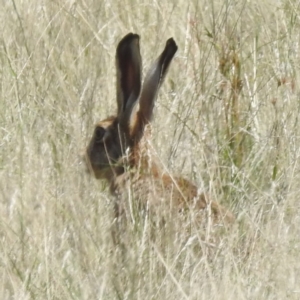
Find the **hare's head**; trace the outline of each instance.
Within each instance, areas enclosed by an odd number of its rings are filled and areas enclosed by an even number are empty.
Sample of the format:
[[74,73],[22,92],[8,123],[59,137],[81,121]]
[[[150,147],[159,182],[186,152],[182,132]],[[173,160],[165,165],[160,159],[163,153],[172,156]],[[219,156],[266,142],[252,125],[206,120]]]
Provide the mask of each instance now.
[[98,123],[94,130],[93,136],[87,148],[86,154],[86,158],[89,169],[93,171],[96,177],[110,179],[113,175],[122,173],[124,169],[121,158],[125,153],[130,156],[137,147],[143,136],[145,127],[152,118],[154,104],[158,90],[166,74],[171,61],[177,50],[177,45],[171,37],[166,43],[165,48],[159,57],[152,65],[145,78],[143,86],[141,80],[141,72],[142,64],[139,46],[139,37],[137,34],[129,33],[119,42],[116,52],[117,84],[117,115],[106,119]]

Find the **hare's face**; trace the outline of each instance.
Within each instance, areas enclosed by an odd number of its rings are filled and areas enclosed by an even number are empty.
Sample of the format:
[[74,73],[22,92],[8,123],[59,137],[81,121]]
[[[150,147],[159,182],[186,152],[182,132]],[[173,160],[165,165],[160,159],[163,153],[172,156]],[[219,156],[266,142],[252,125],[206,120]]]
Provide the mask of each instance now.
[[93,136],[87,148],[86,155],[86,160],[89,170],[93,172],[96,178],[101,178],[111,180],[114,176],[124,172],[124,165],[122,166],[122,157],[125,151],[128,158],[133,157],[136,153],[140,142],[143,137],[146,125],[150,122],[152,117],[154,104],[160,86],[167,72],[169,66],[177,50],[177,46],[174,40],[171,38],[166,42],[165,49],[158,58],[152,65],[147,73],[142,88],[142,63],[139,45],[139,37],[137,34],[129,33],[119,43],[116,51],[117,85],[116,97],[117,107],[117,112],[116,117],[111,117],[99,122],[94,130]]
[[119,159],[122,155],[122,148],[120,140],[119,128],[118,121],[116,117],[110,117],[98,123],[95,127],[94,131],[93,136],[87,148],[86,153],[86,162],[90,171],[94,173],[95,177],[99,179],[104,178],[109,179],[115,172],[118,167],[117,163]]

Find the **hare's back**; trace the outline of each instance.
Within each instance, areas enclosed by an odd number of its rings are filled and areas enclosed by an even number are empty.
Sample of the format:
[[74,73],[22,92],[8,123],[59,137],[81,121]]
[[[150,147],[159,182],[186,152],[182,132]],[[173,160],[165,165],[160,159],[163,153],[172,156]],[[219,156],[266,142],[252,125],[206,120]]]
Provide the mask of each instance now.
[[200,217],[201,223],[205,217],[205,219],[211,217],[214,223],[231,223],[235,220],[233,214],[215,201],[210,200],[207,194],[200,193],[195,185],[189,181],[181,177],[172,177],[166,174],[162,176],[134,174],[126,173],[117,177],[112,188],[114,192],[124,205],[130,200],[130,203],[139,207],[139,209],[147,210],[165,215],[166,214],[172,214],[175,212],[190,212]]

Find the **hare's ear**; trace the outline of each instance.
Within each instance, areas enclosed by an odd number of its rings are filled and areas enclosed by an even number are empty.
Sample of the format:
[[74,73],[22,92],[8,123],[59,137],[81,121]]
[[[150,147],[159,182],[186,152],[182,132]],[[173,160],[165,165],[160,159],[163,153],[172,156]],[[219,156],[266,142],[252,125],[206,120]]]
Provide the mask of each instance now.
[[154,105],[160,85],[161,85],[167,72],[169,66],[178,48],[173,38],[167,40],[165,48],[161,54],[158,58],[153,64],[147,74],[144,82],[139,102],[132,111],[130,119],[130,134],[133,139],[137,142],[141,139],[146,124],[151,120],[153,112]]
[[129,33],[119,42],[116,52],[117,85],[117,94],[118,116],[124,119],[123,114],[127,111],[131,111],[134,104],[137,100],[139,96],[141,88],[141,58],[139,46],[139,37],[137,34]]

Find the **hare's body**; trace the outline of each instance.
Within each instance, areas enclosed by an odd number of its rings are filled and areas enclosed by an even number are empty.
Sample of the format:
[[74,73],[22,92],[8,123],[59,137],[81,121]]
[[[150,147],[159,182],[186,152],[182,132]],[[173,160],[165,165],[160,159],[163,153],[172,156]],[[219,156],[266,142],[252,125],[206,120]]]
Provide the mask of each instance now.
[[198,211],[199,213],[208,212],[214,220],[229,222],[233,220],[232,214],[215,202],[210,200],[203,194],[199,193],[196,186],[182,177],[174,177],[164,171],[156,161],[148,146],[149,123],[151,119],[154,105],[158,90],[165,76],[170,63],[177,50],[177,46],[173,39],[168,40],[164,50],[152,66],[147,74],[142,88],[141,79],[141,58],[139,48],[139,36],[131,33],[123,38],[117,48],[116,58],[117,76],[117,99],[118,109],[117,116],[107,118],[97,124],[92,138],[87,148],[86,155],[86,160],[90,170],[94,173],[97,179],[106,179],[110,184],[110,190],[117,200],[117,214],[122,213],[125,201],[129,198],[139,206],[151,210],[159,207],[167,210],[180,212],[186,210]]

